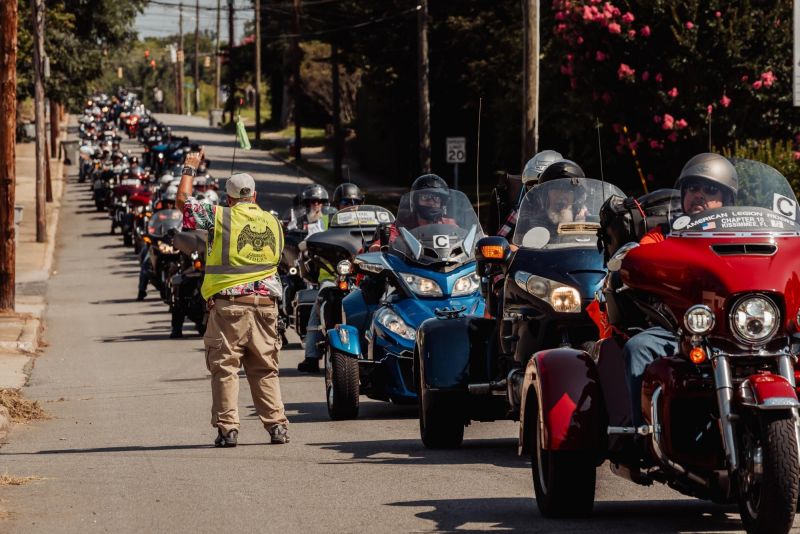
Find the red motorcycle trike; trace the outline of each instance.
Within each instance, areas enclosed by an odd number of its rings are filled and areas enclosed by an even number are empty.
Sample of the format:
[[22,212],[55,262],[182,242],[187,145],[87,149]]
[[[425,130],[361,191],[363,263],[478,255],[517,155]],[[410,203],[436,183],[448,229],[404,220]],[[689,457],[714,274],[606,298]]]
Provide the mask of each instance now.
[[[614,473],[640,485],[662,482],[685,494],[722,503],[737,502],[746,531],[784,533],[790,530],[797,506],[800,469],[798,450],[798,402],[795,365],[800,347],[800,227],[797,198],[784,177],[770,166],[748,160],[732,160],[740,176],[735,204],[690,215],[672,212],[661,219],[666,239],[659,243],[639,246],[637,241],[648,222],[636,203],[613,197],[607,202],[601,238],[607,254],[609,274],[596,298],[608,321],[607,335],[589,353],[564,347],[535,353],[526,367],[520,427],[520,452],[531,453],[534,488],[539,509],[546,516],[586,515],[592,511],[595,489],[595,468],[607,459]],[[641,392],[642,425],[632,425],[632,406],[622,349],[628,338],[653,325],[674,333],[678,350],[646,366]],[[670,206],[681,206],[678,198]]]

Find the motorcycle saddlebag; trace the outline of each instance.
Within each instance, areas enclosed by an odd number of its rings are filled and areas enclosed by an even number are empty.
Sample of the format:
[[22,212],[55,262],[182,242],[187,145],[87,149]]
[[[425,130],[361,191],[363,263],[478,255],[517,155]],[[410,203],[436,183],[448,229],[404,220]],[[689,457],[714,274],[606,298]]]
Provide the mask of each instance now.
[[681,208],[679,204],[679,193],[673,189],[660,189],[643,195],[634,201],[616,196],[609,197],[602,206],[600,212],[600,221],[601,227],[598,233],[598,247],[604,254],[604,259],[606,263],[620,247],[629,242],[638,242],[646,233],[659,225],[668,223],[669,214],[678,212]]

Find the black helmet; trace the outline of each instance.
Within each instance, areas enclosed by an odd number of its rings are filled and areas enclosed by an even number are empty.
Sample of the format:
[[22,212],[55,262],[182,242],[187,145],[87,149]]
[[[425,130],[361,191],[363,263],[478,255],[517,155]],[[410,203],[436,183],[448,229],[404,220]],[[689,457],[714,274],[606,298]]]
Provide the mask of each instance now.
[[308,185],[301,193],[301,198],[302,202],[309,202],[313,200],[317,200],[327,204],[329,196],[326,190],[320,185],[316,184]]
[[[440,220],[446,214],[446,205],[450,195],[448,185],[440,176],[433,174],[426,174],[417,178],[412,185],[411,192],[411,212],[425,220],[432,221]],[[436,206],[420,205],[420,199],[424,196],[430,195],[434,195],[440,198],[440,206]]]
[[581,167],[573,161],[565,159],[556,161],[548,165],[539,177],[539,185],[551,180],[566,178],[584,178],[585,174]]
[[685,164],[673,188],[680,190],[683,197],[683,190],[687,181],[693,180],[705,180],[720,186],[724,193],[726,204],[732,204],[738,191],[738,174],[735,167],[728,159],[721,155],[713,153],[702,153],[693,157]]
[[333,203],[337,206],[344,201],[351,201],[353,205],[363,204],[364,200],[364,195],[357,185],[347,182],[349,183],[343,183],[336,187],[333,194]]

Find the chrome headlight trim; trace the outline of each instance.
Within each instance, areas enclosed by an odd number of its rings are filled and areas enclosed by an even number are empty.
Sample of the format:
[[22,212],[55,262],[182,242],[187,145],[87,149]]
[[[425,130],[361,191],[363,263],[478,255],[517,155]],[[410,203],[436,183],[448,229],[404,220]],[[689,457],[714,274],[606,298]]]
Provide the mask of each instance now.
[[692,305],[684,314],[684,325],[689,333],[696,335],[705,335],[709,333],[714,329],[716,320],[713,312],[707,305]]
[[[579,290],[574,287],[523,271],[518,271],[514,273],[514,280],[519,287],[534,296],[546,302],[556,311],[560,313],[580,313],[582,310],[582,301]],[[565,305],[569,302],[573,304],[568,307]]]
[[398,273],[398,275],[409,289],[418,296],[427,297],[439,297],[443,296],[443,291],[437,282],[433,279],[409,273]]
[[404,339],[412,341],[416,339],[416,331],[411,327],[395,312],[389,308],[383,308],[377,314],[376,319],[380,324],[388,330]]
[[748,294],[737,299],[732,305],[729,320],[731,331],[738,340],[749,345],[761,344],[770,340],[776,334],[781,322],[781,316],[779,308],[773,300],[763,294]]

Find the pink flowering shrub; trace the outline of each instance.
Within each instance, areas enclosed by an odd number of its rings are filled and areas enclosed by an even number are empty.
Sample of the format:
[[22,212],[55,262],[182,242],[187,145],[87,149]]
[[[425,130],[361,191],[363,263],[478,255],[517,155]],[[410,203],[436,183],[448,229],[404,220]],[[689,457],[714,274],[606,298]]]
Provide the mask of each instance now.
[[[553,33],[547,51],[569,67],[561,82],[571,116],[585,117],[585,123],[577,124],[568,136],[571,145],[584,135],[588,146],[596,118],[604,125],[616,151],[608,151],[613,161],[603,162],[626,172],[633,168],[631,148],[637,146],[637,157],[646,173],[653,173],[656,184],[669,185],[689,156],[708,149],[710,120],[713,146],[728,146],[737,138],[761,138],[792,135],[800,126],[800,112],[791,106],[791,3],[780,3],[766,7],[750,3],[747,9],[723,0],[551,0],[554,19]],[[631,174],[626,185],[635,186],[637,178]],[[610,124],[627,126],[627,135],[620,127],[610,128]],[[588,148],[586,156],[595,157]]]

